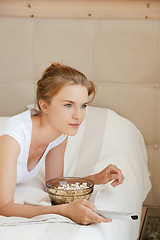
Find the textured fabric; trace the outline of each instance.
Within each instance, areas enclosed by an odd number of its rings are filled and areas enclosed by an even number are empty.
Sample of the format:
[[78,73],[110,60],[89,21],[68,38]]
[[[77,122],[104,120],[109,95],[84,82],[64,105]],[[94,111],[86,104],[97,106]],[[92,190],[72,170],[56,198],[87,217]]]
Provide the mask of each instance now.
[[81,177],[98,172],[110,164],[114,164],[121,169],[126,179],[121,188],[127,184],[132,190],[134,187],[134,192],[130,192],[133,194],[133,200],[136,196],[142,200],[143,202],[146,197],[146,195],[151,188],[150,175],[148,168],[148,159],[143,136],[133,123],[117,114],[117,113],[111,110],[104,108],[92,107],[88,107],[86,118],[75,136],[68,138],[67,148],[65,154],[65,176],[81,176]]
[[17,161],[17,183],[21,183],[26,182],[30,180],[35,177],[39,170],[41,165],[42,161],[50,150],[61,143],[66,137],[64,134],[61,135],[56,139],[50,143],[49,144],[46,149],[43,155],[35,167],[30,171],[28,171],[27,166],[28,157],[29,153],[30,145],[31,141],[32,125],[31,115],[33,115],[32,110],[28,110],[24,112],[10,118],[6,121],[0,133],[0,135],[8,135],[14,138],[18,143],[20,147],[20,152]]

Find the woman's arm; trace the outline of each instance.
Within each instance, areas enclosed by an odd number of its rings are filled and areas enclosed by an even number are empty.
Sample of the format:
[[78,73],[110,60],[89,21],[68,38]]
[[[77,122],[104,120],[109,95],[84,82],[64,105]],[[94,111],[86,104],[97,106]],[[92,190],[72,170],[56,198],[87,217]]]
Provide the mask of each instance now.
[[67,143],[68,137],[63,141],[63,142],[56,147],[50,150],[47,155],[45,159],[45,180],[47,181],[53,178],[63,177],[64,165],[64,155]]
[[0,210],[3,205],[9,202],[12,202],[14,198],[14,193],[16,186],[17,166],[17,159],[20,151],[20,147],[17,141],[15,140],[11,137],[7,135],[4,135],[0,137],[0,197]]
[[20,150],[19,144],[10,136],[5,135],[0,137],[0,197],[0,215],[7,216],[16,216],[30,218],[38,215],[47,214],[59,214],[69,218],[75,222],[79,224],[84,224],[84,225],[92,223],[108,222],[111,221],[100,216],[93,211],[95,207],[94,204],[89,202],[85,200],[77,200],[69,204],[65,204],[53,206],[34,206],[23,204],[18,204],[14,203],[14,194],[16,186],[17,164],[17,160]]
[[27,217],[29,218],[38,215],[49,213],[61,213],[61,209],[59,206],[55,207],[48,207],[34,206],[19,204],[15,204],[14,201],[14,194],[16,186],[17,166],[17,159],[20,151],[20,147],[17,141],[13,138],[7,135],[4,135],[0,137],[0,197],[0,214],[6,216],[16,216]]
[[114,187],[118,186],[118,185],[123,183],[124,179],[124,177],[120,169],[115,165],[109,164],[111,165],[109,165],[104,169],[100,172],[96,174],[95,174],[85,177],[91,180],[96,184],[98,185],[99,184],[105,184],[111,181],[114,181],[110,184]]

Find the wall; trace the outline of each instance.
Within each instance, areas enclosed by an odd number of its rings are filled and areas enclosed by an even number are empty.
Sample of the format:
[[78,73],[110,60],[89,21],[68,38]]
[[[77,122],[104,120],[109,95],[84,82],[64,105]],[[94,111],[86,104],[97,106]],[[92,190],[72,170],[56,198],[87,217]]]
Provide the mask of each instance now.
[[160,0],[44,0],[0,0],[0,16],[9,17],[32,17],[30,18],[37,17],[42,17],[68,19],[119,19],[130,19],[145,20],[143,19],[155,20],[160,19]]
[[12,18],[0,17],[0,64],[1,68],[0,75],[0,116],[10,116],[25,110],[27,105],[34,102],[36,82],[40,77],[42,72],[51,62],[58,61],[76,68],[83,72],[90,79],[96,82],[97,86],[97,95],[93,105],[103,107],[109,108],[132,121],[140,130],[144,137],[148,152],[149,160],[149,165],[153,187],[147,199],[146,203],[160,205],[160,190],[159,186],[160,182],[159,176],[160,168],[160,20],[154,20],[150,21],[142,20],[125,20],[75,19],[31,18]]

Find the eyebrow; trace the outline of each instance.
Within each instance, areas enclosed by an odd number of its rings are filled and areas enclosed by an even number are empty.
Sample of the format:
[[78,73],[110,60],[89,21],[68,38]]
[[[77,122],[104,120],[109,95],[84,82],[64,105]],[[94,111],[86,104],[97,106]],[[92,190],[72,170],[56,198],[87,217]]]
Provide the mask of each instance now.
[[[65,102],[76,103],[70,100],[63,100],[64,102],[67,101]],[[86,103],[82,103],[84,104],[88,104],[90,102],[84,102]]]

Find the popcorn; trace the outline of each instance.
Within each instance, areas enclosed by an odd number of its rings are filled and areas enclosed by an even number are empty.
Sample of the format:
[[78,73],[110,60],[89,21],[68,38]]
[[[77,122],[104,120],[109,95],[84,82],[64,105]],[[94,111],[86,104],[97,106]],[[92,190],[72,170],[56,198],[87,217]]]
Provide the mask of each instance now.
[[79,179],[77,178],[75,182],[73,176],[70,181],[69,178],[61,178],[58,182],[57,179],[54,185],[53,183],[54,179],[49,181],[51,181],[51,184],[47,189],[52,204],[62,204],[69,203],[75,200],[80,199],[84,199],[88,200],[90,197],[93,191],[94,184],[90,180],[86,179],[83,180],[83,182],[81,177],[79,182],[77,181]]
[[89,188],[87,185],[87,183],[83,183],[81,184],[78,182],[74,183],[76,184],[70,183],[72,184],[66,184],[66,182],[60,182],[60,187],[59,185],[57,189],[64,190],[76,190]]

